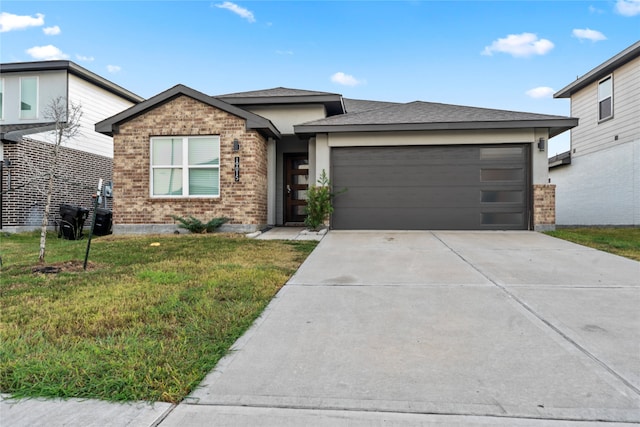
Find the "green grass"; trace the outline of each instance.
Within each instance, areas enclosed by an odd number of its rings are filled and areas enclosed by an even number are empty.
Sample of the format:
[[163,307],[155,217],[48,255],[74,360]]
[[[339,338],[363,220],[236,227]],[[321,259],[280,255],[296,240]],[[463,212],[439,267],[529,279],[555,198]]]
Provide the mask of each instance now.
[[640,261],[640,228],[568,228],[547,232],[546,234],[569,241],[601,250],[632,259]]
[[0,288],[0,391],[18,397],[63,397],[94,398],[118,401],[137,400],[179,402],[197,385],[257,317],[276,293],[315,247],[316,242],[259,241],[231,235],[129,236],[111,236],[96,238],[92,243],[88,271],[82,269],[87,240],[75,241],[61,240],[52,235],[47,238],[47,263],[64,268],[57,274],[33,273],[38,257],[38,234],[1,235],[0,248],[3,264]]

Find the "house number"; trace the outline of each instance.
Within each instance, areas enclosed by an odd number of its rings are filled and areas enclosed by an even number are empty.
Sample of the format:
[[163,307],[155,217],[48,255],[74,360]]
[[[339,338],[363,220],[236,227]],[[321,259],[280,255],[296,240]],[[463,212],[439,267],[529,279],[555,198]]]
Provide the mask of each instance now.
[[240,159],[239,157],[235,157],[234,161],[234,165],[235,181],[238,182],[240,178]]

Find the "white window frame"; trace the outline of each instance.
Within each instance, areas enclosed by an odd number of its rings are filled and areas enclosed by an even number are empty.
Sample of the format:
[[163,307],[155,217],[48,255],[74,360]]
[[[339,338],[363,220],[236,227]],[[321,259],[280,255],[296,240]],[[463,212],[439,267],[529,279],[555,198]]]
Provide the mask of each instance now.
[[[158,136],[150,138],[150,173],[149,177],[150,187],[150,197],[155,199],[162,198],[171,198],[175,199],[188,198],[198,198],[203,199],[220,198],[220,165],[221,161],[220,154],[220,135],[179,136]],[[189,195],[189,169],[218,169],[218,195]],[[212,138],[217,138],[218,142],[218,150],[217,155],[219,160],[217,165],[189,165],[189,140],[202,139],[209,139]],[[167,139],[169,138],[182,140],[182,165],[153,165],[153,140]],[[154,194],[154,169],[173,168],[178,168],[182,169],[182,195],[160,195]]]
[[[597,112],[598,122],[606,121],[612,119],[614,115],[614,96],[613,92],[614,88],[613,81],[613,74],[611,74],[606,77],[600,80],[599,81],[597,87]],[[610,103],[611,111],[610,115],[605,117],[601,117],[600,104],[607,99],[610,99]],[[611,92],[609,96],[601,97],[600,91],[601,85],[608,81],[610,86]]]
[[[34,120],[39,118],[39,76],[29,76],[27,77],[20,77],[19,85],[19,90],[20,96],[18,108],[19,110],[19,118],[22,120]],[[35,79],[36,83],[36,88],[35,111],[35,117],[26,117],[28,118],[23,117],[22,102],[22,95],[23,97],[22,88],[22,83],[24,79]]]

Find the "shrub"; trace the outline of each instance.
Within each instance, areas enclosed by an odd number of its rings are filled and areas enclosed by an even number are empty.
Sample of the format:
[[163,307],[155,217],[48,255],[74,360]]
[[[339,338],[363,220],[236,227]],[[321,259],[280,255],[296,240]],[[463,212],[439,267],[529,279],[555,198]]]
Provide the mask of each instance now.
[[324,169],[318,181],[319,186],[309,186],[307,194],[307,200],[305,224],[312,230],[316,231],[320,229],[333,211],[332,201],[333,195],[330,189],[330,182]]
[[206,223],[204,223],[198,219],[192,216],[185,218],[174,215],[171,215],[172,218],[180,223],[178,226],[187,230],[193,233],[210,233],[214,231],[222,225],[229,221],[231,219],[225,217],[217,218],[212,219]]

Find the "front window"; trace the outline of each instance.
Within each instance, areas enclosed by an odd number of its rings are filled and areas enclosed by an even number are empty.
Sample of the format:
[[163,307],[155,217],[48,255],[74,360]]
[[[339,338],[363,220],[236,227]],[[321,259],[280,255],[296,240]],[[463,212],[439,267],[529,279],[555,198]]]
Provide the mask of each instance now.
[[151,195],[157,197],[216,197],[220,195],[219,163],[220,140],[219,136],[211,136],[199,137],[157,137],[151,139]]
[[612,75],[606,78],[599,82],[598,89],[598,117],[599,121],[605,120],[613,117],[613,82]]
[[38,115],[38,107],[37,103],[38,97],[38,77],[24,77],[20,79],[20,119],[36,119]]

